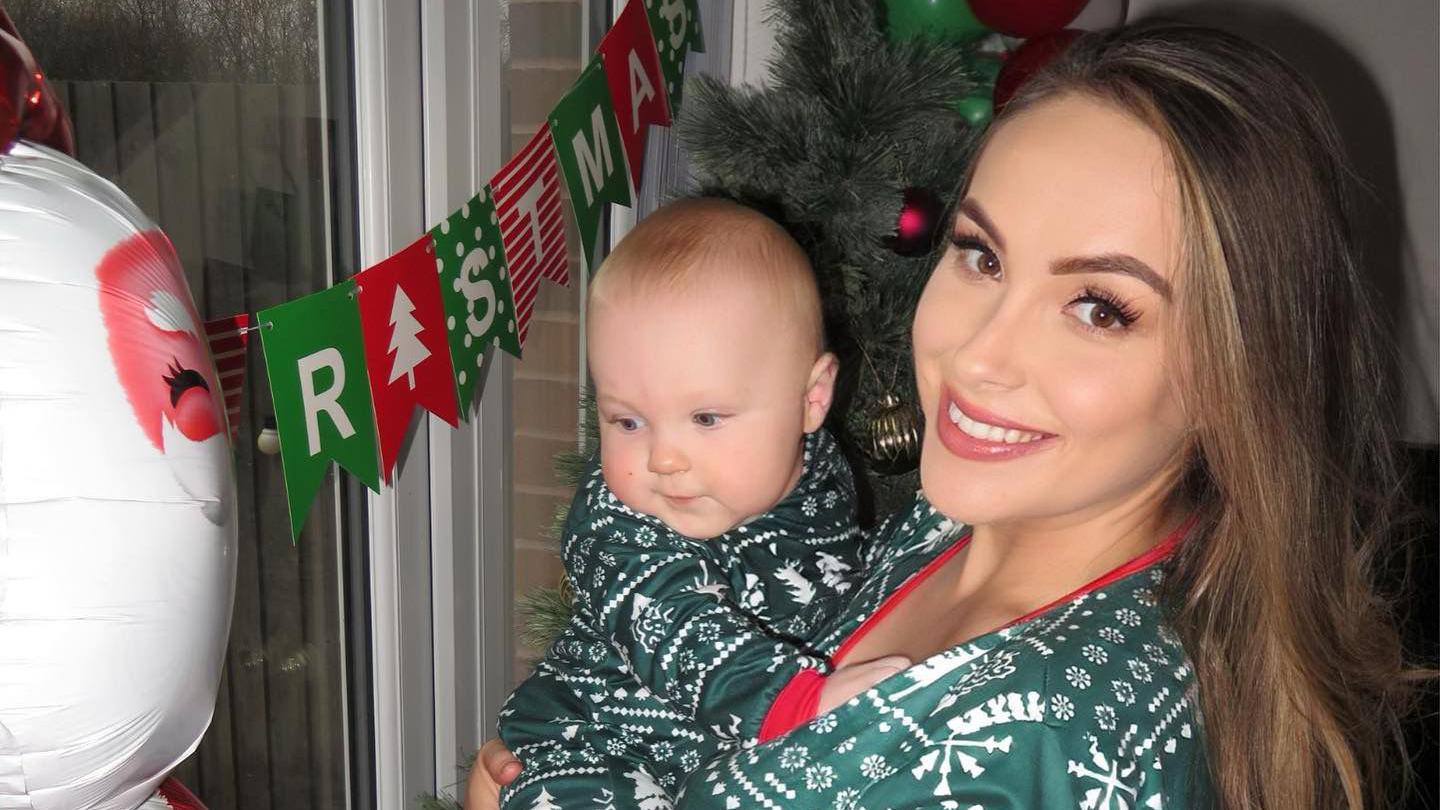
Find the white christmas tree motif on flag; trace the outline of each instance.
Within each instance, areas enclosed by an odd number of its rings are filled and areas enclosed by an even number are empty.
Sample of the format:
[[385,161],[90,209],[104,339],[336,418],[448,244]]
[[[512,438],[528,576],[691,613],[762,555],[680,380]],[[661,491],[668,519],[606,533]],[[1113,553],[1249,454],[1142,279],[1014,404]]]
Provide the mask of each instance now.
[[408,386],[412,391],[415,385],[414,368],[430,356],[430,352],[417,337],[425,328],[414,316],[415,306],[401,286],[397,285],[389,319],[392,331],[388,350],[395,355],[388,381],[392,385],[402,376],[407,377]]

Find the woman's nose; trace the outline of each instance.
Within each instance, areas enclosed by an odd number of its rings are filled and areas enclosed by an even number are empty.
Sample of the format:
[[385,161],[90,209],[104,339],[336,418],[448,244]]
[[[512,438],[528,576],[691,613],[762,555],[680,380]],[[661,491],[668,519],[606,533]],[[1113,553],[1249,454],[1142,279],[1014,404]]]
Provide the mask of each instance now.
[[687,457],[681,449],[672,442],[657,438],[651,447],[648,460],[648,468],[652,473],[666,475],[687,471],[690,465]]
[[1001,299],[969,325],[968,334],[959,343],[954,354],[954,367],[962,382],[976,390],[989,388],[1005,390],[1020,387],[1024,381],[1022,357],[1028,341],[1038,339],[1039,335],[1026,328],[1023,309],[1018,301]]

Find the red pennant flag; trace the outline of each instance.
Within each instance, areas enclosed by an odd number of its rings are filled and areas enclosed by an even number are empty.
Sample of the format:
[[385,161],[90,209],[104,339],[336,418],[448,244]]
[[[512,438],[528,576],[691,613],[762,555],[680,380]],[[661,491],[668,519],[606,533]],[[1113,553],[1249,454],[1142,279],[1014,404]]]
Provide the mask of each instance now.
[[568,268],[558,166],[547,123],[490,181],[496,205],[505,257],[509,266],[520,341],[523,348],[540,276],[565,286],[569,285]]
[[246,349],[248,342],[250,316],[244,313],[206,322],[204,326],[209,347],[215,363],[217,376],[225,406],[231,446],[237,442],[241,403],[246,367]]
[[644,8],[639,2],[629,2],[597,47],[604,69],[618,126],[628,160],[633,188],[638,191],[641,185],[644,152],[649,123],[668,127],[671,123],[664,76]]
[[414,408],[420,406],[454,426],[458,424],[458,411],[444,313],[431,237],[428,233],[396,254],[356,275],[358,304],[369,382],[375,414],[382,475],[388,482]]

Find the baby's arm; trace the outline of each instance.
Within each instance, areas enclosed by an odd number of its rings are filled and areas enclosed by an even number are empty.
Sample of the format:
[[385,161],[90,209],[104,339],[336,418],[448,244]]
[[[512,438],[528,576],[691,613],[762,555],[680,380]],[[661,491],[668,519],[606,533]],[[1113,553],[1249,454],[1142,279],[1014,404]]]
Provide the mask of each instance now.
[[705,562],[695,542],[644,525],[637,528],[650,530],[643,542],[637,542],[628,526],[611,525],[600,531],[567,537],[564,550],[567,571],[585,571],[577,583],[576,613],[596,631],[612,639],[639,681],[673,707],[721,736],[739,738],[755,737],[767,709],[793,675],[806,667],[826,672],[825,660],[801,649],[797,644],[771,635],[765,627],[737,605],[728,587]]

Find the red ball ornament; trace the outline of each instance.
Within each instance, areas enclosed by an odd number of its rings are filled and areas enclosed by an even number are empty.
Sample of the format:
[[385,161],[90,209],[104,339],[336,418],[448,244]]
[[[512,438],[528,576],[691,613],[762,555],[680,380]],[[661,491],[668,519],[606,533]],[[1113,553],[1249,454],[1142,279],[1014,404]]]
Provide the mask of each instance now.
[[1034,39],[1028,40],[1013,52],[1002,67],[994,85],[993,98],[995,113],[999,114],[1005,105],[1026,80],[1065,50],[1080,32],[1067,29]]
[[21,138],[46,145],[73,156],[74,152],[73,132],[68,118],[50,89],[32,54],[18,34],[13,22],[0,7],[0,154],[6,154],[15,140]]
[[909,187],[903,193],[902,206],[897,222],[895,234],[888,240],[890,248],[897,254],[910,257],[927,255],[934,246],[940,220],[943,213],[943,206],[937,195],[927,189],[919,187]]
[[970,9],[979,20],[991,29],[1014,37],[1033,38],[1056,32],[1070,24],[1087,4],[1088,0],[969,0]]

